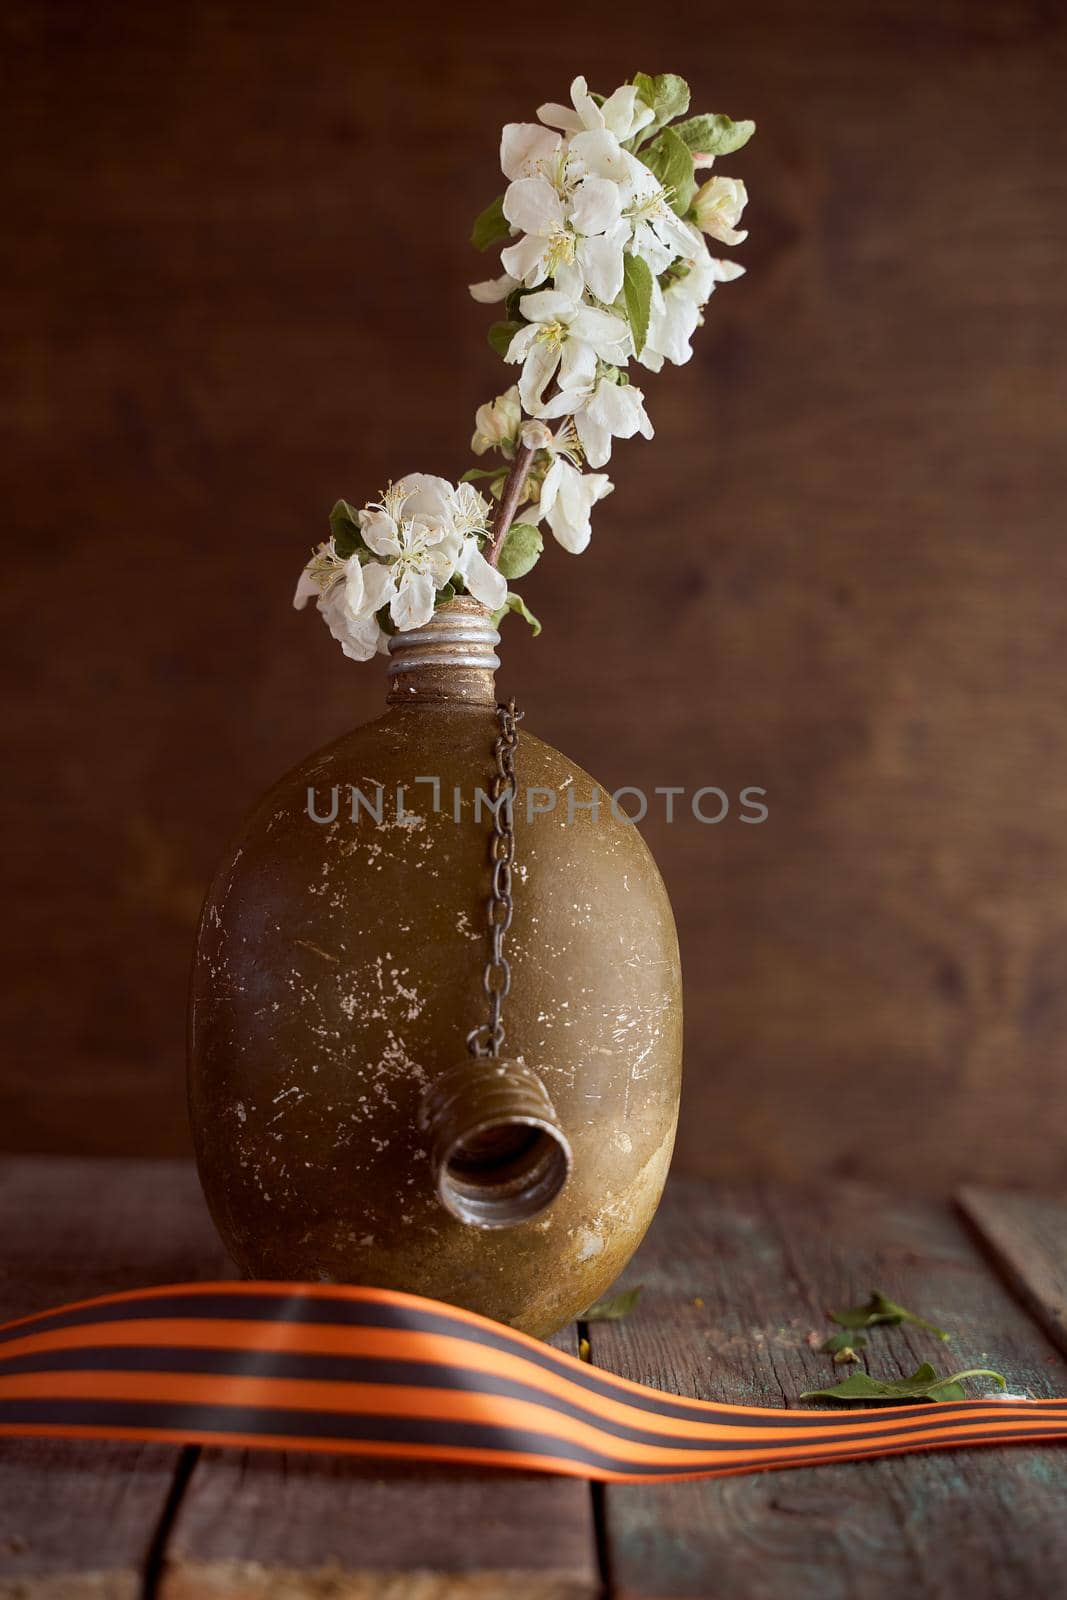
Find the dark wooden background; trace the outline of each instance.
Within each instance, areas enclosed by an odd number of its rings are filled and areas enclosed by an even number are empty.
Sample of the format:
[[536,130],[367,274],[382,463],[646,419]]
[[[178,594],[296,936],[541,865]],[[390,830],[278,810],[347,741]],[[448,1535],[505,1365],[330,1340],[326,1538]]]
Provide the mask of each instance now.
[[474,407],[506,383],[464,285],[487,270],[465,245],[471,216],[497,191],[496,132],[584,71],[606,89],[638,69],[685,71],[703,107],[759,120],[754,145],[722,165],[750,185],[748,276],[719,294],[691,365],[645,385],[659,438],[619,447],[590,552],[578,561],[553,547],[524,588],[547,628],[536,643],[510,624],[503,686],[521,695],[534,728],[609,784],[766,786],[771,816],[764,826],[647,826],[677,909],[687,978],[688,1074],[679,1163],[706,1174],[858,1172],[938,1189],[957,1177],[1053,1181],[1067,1177],[1067,543],[1063,531],[1067,27],[1054,0],[759,1],[722,8],[364,8],[333,3],[13,3],[5,8],[3,361],[9,370],[5,594],[0,642],[6,673],[3,1145],[16,1149],[163,1153],[187,1149],[183,1096],[184,989],[195,917],[206,878],[248,802],[294,760],[378,709],[382,669],[346,664],[318,621],[288,609],[295,575],[338,493],[360,502],[403,470],[462,471]]

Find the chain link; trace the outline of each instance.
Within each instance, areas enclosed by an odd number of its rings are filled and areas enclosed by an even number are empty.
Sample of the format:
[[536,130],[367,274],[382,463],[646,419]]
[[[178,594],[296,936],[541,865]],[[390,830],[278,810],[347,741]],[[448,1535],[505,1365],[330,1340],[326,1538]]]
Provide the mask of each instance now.
[[470,1031],[467,1046],[476,1057],[497,1059],[506,1036],[502,1020],[503,1004],[510,991],[511,967],[504,953],[504,942],[513,918],[512,872],[515,850],[514,816],[516,796],[515,754],[518,743],[518,724],[523,715],[512,700],[497,707],[499,732],[493,747],[496,768],[489,786],[489,798],[493,812],[493,829],[490,840],[491,887],[487,907],[490,953],[483,975],[483,989],[488,1001],[488,1021]]

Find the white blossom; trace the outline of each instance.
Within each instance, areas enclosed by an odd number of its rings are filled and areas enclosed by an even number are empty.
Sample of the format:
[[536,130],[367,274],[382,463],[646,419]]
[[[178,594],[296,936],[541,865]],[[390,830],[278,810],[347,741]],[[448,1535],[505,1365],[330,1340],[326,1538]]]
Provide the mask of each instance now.
[[554,103],[548,103],[539,107],[537,115],[544,124],[571,134],[587,130],[607,129],[621,142],[625,142],[655,119],[653,110],[639,99],[636,86],[624,85],[617,89],[599,107],[589,92],[585,77],[578,75],[573,81],[570,88],[573,109]]
[[630,331],[623,319],[583,302],[581,278],[572,271],[557,273],[556,288],[527,295],[520,300],[520,310],[528,323],[513,337],[506,356],[510,362],[524,362],[518,388],[524,409],[534,417],[544,414],[561,415],[562,411],[543,413],[543,390],[558,371],[561,390],[565,392],[591,386],[595,379],[598,359],[614,364],[624,359],[630,347]]
[[679,257],[691,252],[691,235],[685,223],[672,210],[668,193],[651,172],[632,157],[625,214],[633,233],[632,252],[647,262],[654,276],[661,274]]
[[503,202],[505,218],[524,235],[502,251],[501,261],[508,275],[531,288],[556,275],[561,267],[577,266],[596,299],[610,303],[618,295],[623,283],[623,248],[630,231],[622,221],[622,200],[617,183],[593,176],[580,179],[566,195],[544,177],[523,178],[509,184]]
[[395,627],[404,632],[424,625],[433,614],[437,591],[445,586],[453,573],[463,535],[455,525],[455,488],[446,480],[426,474],[411,474],[391,485],[379,501],[360,510],[359,519],[364,542],[381,561],[367,563],[362,570],[363,593],[357,614],[374,614],[386,604]]
[[[358,556],[354,555],[346,560],[339,557],[332,539],[320,546],[300,575],[293,602],[295,609],[303,609],[313,597],[333,637],[340,642],[345,655],[352,659],[367,660],[384,647],[385,637],[374,616],[364,614],[361,605],[363,590],[362,572]],[[352,603],[354,594],[358,597],[356,607]]]
[[664,291],[654,286],[649,328],[645,344],[638,359],[650,371],[660,371],[665,358],[678,366],[687,362],[692,356],[691,337],[702,320],[702,312],[717,283],[732,280],[742,275],[745,269],[738,263],[713,257],[704,249],[701,255],[688,265],[688,271]]
[[562,391],[546,404],[542,414],[547,417],[561,416],[570,411],[573,424],[587,460],[595,467],[603,466],[610,459],[613,437],[628,439],[638,433],[649,440],[655,433],[645,410],[643,392],[635,386],[616,382],[608,375],[584,387]]
[[424,625],[433,614],[437,589],[445,586],[453,569],[454,553],[443,547],[444,532],[408,521],[400,524],[394,537],[368,537],[368,543],[385,558],[383,563],[368,563],[364,576],[374,578],[373,588],[368,594],[366,605],[374,611],[387,604],[393,622],[402,632]]

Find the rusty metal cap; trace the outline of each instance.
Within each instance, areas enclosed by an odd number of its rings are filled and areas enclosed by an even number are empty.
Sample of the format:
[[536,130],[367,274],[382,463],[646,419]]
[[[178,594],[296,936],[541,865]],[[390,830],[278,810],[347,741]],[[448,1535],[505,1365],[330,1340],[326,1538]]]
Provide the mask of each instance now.
[[567,1180],[572,1166],[572,1150],[541,1078],[520,1059],[505,1060],[471,1058],[445,1074],[425,1091],[421,1118],[432,1139],[431,1162],[436,1191],[442,1204],[463,1223],[480,1228],[507,1228],[538,1216],[555,1200]]

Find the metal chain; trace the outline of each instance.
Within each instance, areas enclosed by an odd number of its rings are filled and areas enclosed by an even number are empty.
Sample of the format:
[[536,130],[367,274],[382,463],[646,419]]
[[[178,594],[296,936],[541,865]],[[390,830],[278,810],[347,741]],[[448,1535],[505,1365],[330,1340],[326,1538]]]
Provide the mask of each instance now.
[[489,797],[493,812],[493,828],[490,840],[491,888],[487,906],[490,954],[483,974],[483,988],[489,1004],[488,1021],[470,1031],[468,1045],[472,1055],[496,1060],[506,1037],[502,1021],[503,1004],[510,991],[511,969],[504,952],[504,942],[513,917],[512,872],[515,850],[514,816],[517,788],[514,762],[518,741],[518,724],[523,715],[513,700],[497,706],[497,713],[500,731],[493,746],[496,768],[489,786]]

